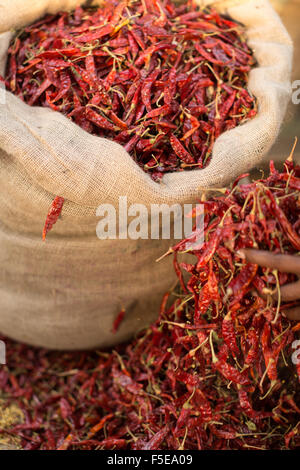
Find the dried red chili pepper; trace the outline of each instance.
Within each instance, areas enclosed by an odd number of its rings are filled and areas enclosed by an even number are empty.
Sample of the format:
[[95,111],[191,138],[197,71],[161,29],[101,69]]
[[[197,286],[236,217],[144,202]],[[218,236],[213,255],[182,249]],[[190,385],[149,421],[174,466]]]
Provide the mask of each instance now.
[[187,164],[194,164],[195,162],[194,158],[189,153],[180,142],[178,139],[175,135],[171,135],[170,140],[171,145],[173,149],[176,154],[180,159],[182,161]]
[[227,312],[229,313],[224,317],[222,324],[222,334],[225,342],[229,349],[234,355],[235,356],[239,355],[239,349],[236,342],[236,334],[234,326],[232,317],[231,312]]
[[257,265],[248,264],[241,270],[237,277],[234,278],[230,283],[227,290],[227,296],[233,296],[234,298],[231,305],[238,302],[244,296],[247,289],[256,274],[258,267]]
[[43,231],[43,240],[45,240],[48,232],[52,229],[53,226],[57,221],[62,211],[63,206],[64,202],[64,198],[57,196],[53,201],[50,208],[48,213]]
[[118,331],[120,326],[124,319],[125,315],[125,309],[122,309],[117,316],[113,323],[113,327],[112,331],[114,334]]

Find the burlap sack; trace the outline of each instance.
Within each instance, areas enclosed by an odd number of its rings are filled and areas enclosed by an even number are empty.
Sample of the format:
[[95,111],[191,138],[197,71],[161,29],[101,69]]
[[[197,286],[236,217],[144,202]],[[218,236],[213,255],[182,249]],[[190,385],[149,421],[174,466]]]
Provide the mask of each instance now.
[[[259,114],[254,120],[221,136],[215,144],[212,162],[207,169],[166,175],[162,184],[157,184],[137,166],[122,147],[108,140],[89,135],[63,116],[48,109],[30,108],[10,93],[6,93],[0,109],[0,270],[0,332],[18,340],[51,348],[72,349],[103,347],[126,339],[156,316],[161,297],[173,282],[171,261],[167,259],[157,265],[154,260],[168,248],[170,241],[140,240],[113,240],[101,241],[96,238],[96,209],[100,204],[109,203],[118,206],[119,196],[127,196],[129,204],[138,202],[146,205],[192,201],[199,196],[199,187],[223,186],[239,174],[258,164],[276,139],[290,94],[290,76],[292,57],[292,44],[287,32],[269,3],[265,0],[213,1],[220,11],[227,13],[247,26],[249,42],[259,62],[259,67],[252,71],[249,86],[259,102]],[[10,30],[30,23],[48,13],[71,9],[85,2],[78,0],[0,0],[0,60],[0,73],[4,73],[8,45],[11,35]],[[48,208],[55,194],[66,198],[63,216],[44,244],[41,240],[41,231]],[[117,335],[111,334],[112,320],[123,305],[126,309],[126,318]]]

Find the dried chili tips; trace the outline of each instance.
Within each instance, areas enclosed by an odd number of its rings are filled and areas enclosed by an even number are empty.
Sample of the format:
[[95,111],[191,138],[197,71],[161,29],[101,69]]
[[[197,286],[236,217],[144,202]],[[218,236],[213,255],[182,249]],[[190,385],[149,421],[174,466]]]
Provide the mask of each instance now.
[[199,8],[191,0],[180,6],[169,0],[153,1],[143,0],[123,2],[107,0],[101,8],[78,8],[73,12],[49,16],[26,28],[14,38],[9,49],[8,62],[5,79],[8,89],[31,106],[43,106],[62,113],[89,133],[114,140],[124,146],[139,166],[151,175],[154,180],[160,180],[165,173],[205,167],[209,163],[214,143],[220,134],[254,117],[257,111],[256,101],[247,88],[249,71],[255,64],[254,55],[246,43],[243,26],[219,14],[215,10]]

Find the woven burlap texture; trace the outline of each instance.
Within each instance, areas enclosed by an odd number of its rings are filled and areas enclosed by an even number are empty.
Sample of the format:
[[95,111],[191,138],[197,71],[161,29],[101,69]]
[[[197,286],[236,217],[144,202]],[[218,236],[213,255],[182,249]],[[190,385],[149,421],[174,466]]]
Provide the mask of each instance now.
[[[212,3],[220,10],[246,25],[249,44],[254,50],[259,66],[251,72],[249,88],[259,101],[259,113],[255,119],[222,135],[214,145],[212,163],[206,169],[165,175],[162,184],[155,183],[135,163],[121,146],[109,140],[89,135],[65,117],[48,109],[30,107],[7,91],[0,98],[0,250],[0,331],[18,340],[51,348],[72,349],[106,346],[128,338],[136,331],[155,317],[162,293],[173,283],[171,263],[167,260],[157,264],[154,260],[168,248],[170,241],[133,240],[101,241],[96,238],[96,209],[100,204],[109,203],[118,208],[119,196],[127,196],[129,205],[137,202],[145,205],[196,201],[199,196],[199,188],[225,185],[236,176],[258,164],[273,144],[279,132],[291,91],[290,78],[292,59],[292,43],[280,19],[266,0],[198,1],[202,4]],[[13,30],[29,24],[46,14],[71,9],[85,2],[74,0],[0,0],[0,73],[4,74],[8,46]],[[63,215],[45,244],[40,239],[44,219],[50,203],[56,194],[66,198]],[[126,318],[117,336],[110,333],[112,321],[122,306],[127,309]]]

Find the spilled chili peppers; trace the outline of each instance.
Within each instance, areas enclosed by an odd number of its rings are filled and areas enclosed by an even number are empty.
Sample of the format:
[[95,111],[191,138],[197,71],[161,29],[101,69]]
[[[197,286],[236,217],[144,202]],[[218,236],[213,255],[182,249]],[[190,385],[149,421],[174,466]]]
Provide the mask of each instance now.
[[31,106],[44,106],[64,114],[87,132],[112,139],[124,146],[140,167],[150,174],[155,181],[160,180],[165,173],[205,167],[209,163],[215,139],[222,133],[235,127],[256,115],[257,109],[255,100],[247,90],[248,75],[255,62],[252,52],[247,45],[243,26],[211,9],[201,9],[191,0],[178,7],[171,0],[159,0],[127,1],[107,0],[103,8],[86,9],[78,8],[73,12],[49,16],[18,32],[9,49],[6,84],[10,91]]
[[[270,177],[252,183],[236,184],[218,196],[205,201],[205,244],[191,249],[191,244],[197,237],[197,232],[171,249],[176,256],[175,268],[179,278],[178,288],[164,296],[157,321],[132,341],[111,351],[64,353],[34,349],[5,339],[7,347],[7,365],[0,369],[1,398],[20,407],[24,415],[24,422],[5,429],[12,436],[18,436],[24,449],[142,449],[146,450],[241,449],[296,449],[300,447],[300,368],[292,364],[293,343],[300,328],[280,314],[287,306],[273,300],[266,293],[275,291],[281,285],[294,281],[294,275],[279,273],[247,263],[239,257],[238,250],[255,246],[275,253],[299,253],[299,225],[300,209],[299,198],[300,168],[287,161],[283,172],[279,173],[272,163]],[[188,250],[193,256],[190,263],[180,261],[181,253]],[[123,310],[116,320],[123,316]]]

